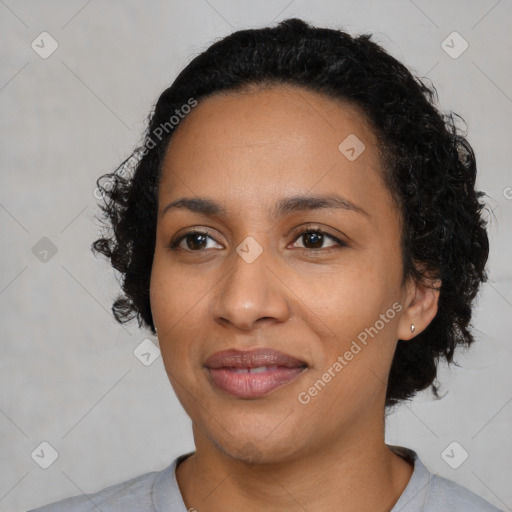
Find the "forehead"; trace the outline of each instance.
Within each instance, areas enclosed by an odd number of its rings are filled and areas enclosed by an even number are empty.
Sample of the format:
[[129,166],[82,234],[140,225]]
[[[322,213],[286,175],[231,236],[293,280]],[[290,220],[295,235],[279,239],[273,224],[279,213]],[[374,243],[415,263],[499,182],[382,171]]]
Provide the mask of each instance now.
[[331,150],[337,148],[341,137],[352,134],[358,136],[371,151],[377,143],[377,139],[366,117],[356,105],[330,98],[322,94],[294,86],[283,85],[263,86],[253,85],[242,90],[218,93],[203,100],[199,104],[180,124],[169,145],[168,155],[172,158],[177,146],[190,143],[190,138],[197,139],[197,143],[205,144],[205,150],[215,146],[223,149],[236,146],[255,147],[269,145],[289,150],[295,144],[297,151],[305,152],[329,146]]
[[301,88],[288,86],[271,86],[217,94],[202,101],[180,124],[169,145],[162,169],[161,191],[165,194],[212,195],[223,196],[226,200],[253,201],[259,203],[276,195],[303,194],[307,191],[321,192],[334,191],[358,198],[387,193],[381,178],[381,163],[377,147],[378,140],[368,121],[357,107]]

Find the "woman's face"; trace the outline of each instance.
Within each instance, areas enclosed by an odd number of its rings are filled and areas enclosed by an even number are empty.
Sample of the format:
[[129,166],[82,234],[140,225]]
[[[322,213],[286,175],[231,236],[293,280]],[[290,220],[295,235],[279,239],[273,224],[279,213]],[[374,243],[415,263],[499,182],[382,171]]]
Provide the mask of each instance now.
[[[302,89],[282,86],[213,96],[198,105],[181,124],[172,139],[163,165],[156,242],[150,289],[151,307],[166,370],[177,396],[193,422],[196,445],[213,446],[231,457],[268,461],[289,460],[381,429],[387,378],[397,340],[406,333],[404,313],[411,297],[409,285],[402,287],[401,220],[383,180],[374,134],[357,109]],[[186,198],[174,207],[165,207]]]

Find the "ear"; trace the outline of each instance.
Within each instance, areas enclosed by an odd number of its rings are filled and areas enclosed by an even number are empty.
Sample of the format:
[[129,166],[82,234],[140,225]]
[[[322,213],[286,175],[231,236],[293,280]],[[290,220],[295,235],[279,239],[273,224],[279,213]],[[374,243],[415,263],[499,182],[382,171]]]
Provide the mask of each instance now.
[[[410,340],[423,331],[430,323],[434,318],[438,309],[439,292],[442,282],[438,279],[432,279],[425,277],[422,282],[416,282],[410,279],[407,284],[407,296],[405,305],[405,309],[400,318],[398,328],[398,338],[402,340]],[[411,325],[414,325],[414,331],[411,331]]]

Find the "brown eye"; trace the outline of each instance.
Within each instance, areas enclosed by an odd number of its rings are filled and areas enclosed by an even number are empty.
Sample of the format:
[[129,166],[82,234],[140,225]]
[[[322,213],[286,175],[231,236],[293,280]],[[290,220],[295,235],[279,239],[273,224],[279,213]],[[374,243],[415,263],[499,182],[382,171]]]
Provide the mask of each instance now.
[[[316,229],[314,230],[310,229],[306,229],[301,232],[295,240],[302,240],[302,247],[298,246],[298,248],[302,248],[314,250],[317,249],[327,249],[338,246],[346,246],[346,244],[332,235],[328,234],[321,230]],[[333,241],[334,245],[323,247],[324,243],[329,240]]]
[[304,243],[304,245],[308,248],[319,248],[323,245],[324,239],[324,235],[320,233],[316,232],[312,232],[310,233],[306,233],[302,235],[302,239]]
[[187,248],[194,250],[202,249],[206,246],[207,240],[207,236],[200,233],[193,233],[195,234],[190,234],[186,236],[184,240],[185,240]]
[[197,231],[191,231],[186,233],[180,237],[171,244],[171,248],[178,248],[194,252],[198,252],[204,249],[207,249],[208,239],[214,240],[207,232]]

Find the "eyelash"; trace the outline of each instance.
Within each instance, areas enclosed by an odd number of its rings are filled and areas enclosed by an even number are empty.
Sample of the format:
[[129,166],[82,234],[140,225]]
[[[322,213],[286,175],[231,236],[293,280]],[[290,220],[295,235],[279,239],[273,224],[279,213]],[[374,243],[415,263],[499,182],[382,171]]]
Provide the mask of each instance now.
[[[309,226],[303,228],[295,235],[294,242],[306,234],[320,234],[330,239],[338,244],[338,248],[347,247],[346,243],[329,233],[320,229]],[[211,235],[209,231],[191,230],[182,235],[177,239],[171,242],[170,247],[172,249],[182,249],[188,252],[203,252],[205,249],[195,250],[185,249],[178,247],[182,241],[188,237],[195,235],[203,235],[215,240]],[[299,248],[297,249],[302,249],[308,251],[328,251],[336,248],[337,247],[319,248]]]

